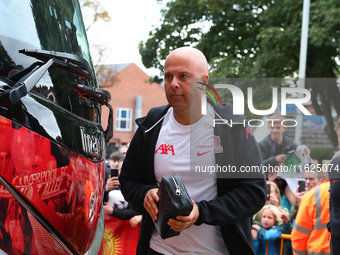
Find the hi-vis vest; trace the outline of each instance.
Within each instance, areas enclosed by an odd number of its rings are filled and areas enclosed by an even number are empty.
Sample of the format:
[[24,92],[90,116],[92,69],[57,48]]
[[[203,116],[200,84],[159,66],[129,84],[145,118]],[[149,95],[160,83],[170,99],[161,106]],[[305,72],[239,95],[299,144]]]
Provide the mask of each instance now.
[[328,180],[327,180],[303,195],[296,218],[295,225],[291,233],[291,238],[293,250],[293,253],[297,255],[330,255],[330,234],[327,229],[327,224],[329,221],[329,192],[330,184]]

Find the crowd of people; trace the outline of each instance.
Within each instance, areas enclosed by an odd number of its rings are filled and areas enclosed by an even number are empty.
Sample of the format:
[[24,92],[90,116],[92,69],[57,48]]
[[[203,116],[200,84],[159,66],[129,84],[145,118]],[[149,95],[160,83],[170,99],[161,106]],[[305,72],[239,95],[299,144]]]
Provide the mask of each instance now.
[[[172,254],[209,254],[213,255],[230,254],[267,254],[272,255],[280,254],[281,245],[278,238],[283,234],[291,234],[291,239],[284,242],[284,254],[332,254],[340,254],[335,252],[340,243],[332,240],[330,245],[331,236],[337,236],[337,218],[336,210],[339,200],[335,194],[331,194],[333,204],[329,207],[330,196],[329,189],[337,191],[337,175],[333,179],[334,185],[320,174],[307,146],[297,145],[285,132],[286,128],[281,124],[285,117],[278,115],[271,115],[268,123],[269,135],[257,143],[249,127],[221,125],[214,125],[213,118],[230,119],[237,123],[243,121],[244,117],[233,114],[231,104],[216,105],[209,100],[205,107],[206,114],[202,114],[202,103],[205,85],[209,80],[207,60],[200,50],[188,47],[182,47],[171,52],[165,61],[164,72],[165,92],[169,105],[151,109],[147,116],[136,120],[138,128],[128,149],[125,146],[110,155],[109,164],[106,174],[104,204],[104,213],[124,220],[129,219],[132,227],[141,223],[137,254],[147,255]],[[176,173],[180,175],[193,202],[193,208],[189,216],[178,216],[167,223],[173,230],[182,234],[166,239],[161,238],[155,226],[159,211],[158,187],[163,176],[170,176]],[[190,174],[193,162],[201,166],[226,165],[271,166],[272,171],[255,175],[232,178],[217,173],[209,178],[193,178]],[[290,155],[298,150],[304,170],[297,176],[291,176],[282,170]],[[335,152],[332,163],[338,164],[340,153]],[[111,176],[111,169],[119,169],[119,176]],[[340,141],[340,119],[335,127]],[[192,82],[191,78],[198,78],[201,85]]]
[[[330,193],[329,194],[330,183],[328,179],[322,178],[320,167],[311,158],[303,168],[305,170],[300,173],[304,180],[303,182],[299,182],[299,178],[282,178],[286,173],[280,169],[287,159],[287,154],[284,152],[286,147],[295,152],[298,147],[293,140],[284,134],[285,128],[279,124],[283,120],[283,116],[272,116],[268,119],[277,119],[273,125],[269,125],[270,134],[265,139],[259,143],[264,164],[270,164],[278,168],[267,175],[268,193],[267,204],[274,206],[278,209],[277,213],[271,212],[272,219],[271,224],[264,226],[263,223],[265,215],[262,212],[263,208],[258,214],[254,216],[252,229],[254,242],[254,247],[256,254],[267,254],[264,243],[269,242],[268,254],[280,254],[281,245],[278,238],[282,233],[291,234],[291,240],[285,241],[283,248],[283,254],[331,254],[330,242],[331,234],[327,226],[330,219],[329,207]],[[304,146],[304,151],[307,156],[310,154],[310,150]],[[336,127],[337,133],[340,128],[340,118]],[[277,214],[281,215],[278,219]]]

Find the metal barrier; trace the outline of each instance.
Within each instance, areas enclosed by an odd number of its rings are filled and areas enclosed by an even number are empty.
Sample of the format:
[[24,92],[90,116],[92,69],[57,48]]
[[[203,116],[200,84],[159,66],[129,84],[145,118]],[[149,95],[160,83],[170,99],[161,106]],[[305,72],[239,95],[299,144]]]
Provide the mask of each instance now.
[[[283,254],[283,241],[286,240],[291,240],[291,235],[289,234],[282,234],[279,238],[281,239],[280,254],[281,255]],[[269,243],[267,240],[266,251],[266,255],[270,255],[272,254],[268,254],[268,247]]]

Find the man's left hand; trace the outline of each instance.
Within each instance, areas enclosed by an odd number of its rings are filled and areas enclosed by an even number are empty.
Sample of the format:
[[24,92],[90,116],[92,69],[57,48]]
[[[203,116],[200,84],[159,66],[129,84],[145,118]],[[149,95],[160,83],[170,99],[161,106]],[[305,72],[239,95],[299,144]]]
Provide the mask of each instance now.
[[104,214],[106,215],[110,215],[112,214],[114,209],[113,206],[112,206],[106,202],[104,202],[103,211],[104,209]]
[[196,222],[199,216],[199,211],[197,206],[195,202],[192,199],[193,204],[193,208],[191,212],[188,216],[177,216],[176,219],[169,219],[168,224],[173,230],[177,232],[181,232],[190,227]]

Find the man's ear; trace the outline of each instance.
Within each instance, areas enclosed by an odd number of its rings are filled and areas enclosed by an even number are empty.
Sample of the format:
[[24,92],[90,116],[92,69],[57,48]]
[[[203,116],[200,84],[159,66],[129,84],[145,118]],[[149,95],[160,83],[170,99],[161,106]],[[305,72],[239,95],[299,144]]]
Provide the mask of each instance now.
[[282,132],[285,132],[287,128],[287,126],[283,126],[283,130],[285,130]]
[[[209,75],[208,74],[204,74],[206,75],[202,76],[202,82],[206,84],[208,84],[209,79]],[[202,86],[203,88],[203,85]]]

